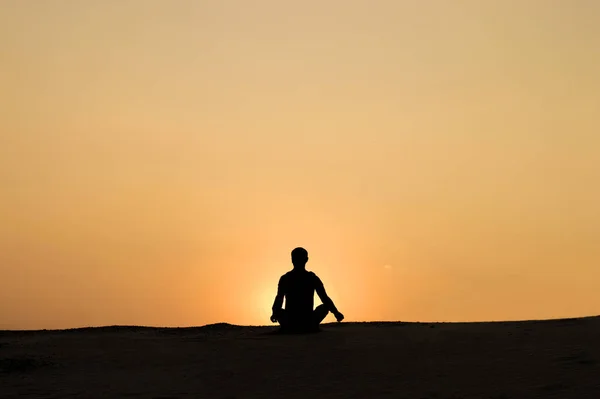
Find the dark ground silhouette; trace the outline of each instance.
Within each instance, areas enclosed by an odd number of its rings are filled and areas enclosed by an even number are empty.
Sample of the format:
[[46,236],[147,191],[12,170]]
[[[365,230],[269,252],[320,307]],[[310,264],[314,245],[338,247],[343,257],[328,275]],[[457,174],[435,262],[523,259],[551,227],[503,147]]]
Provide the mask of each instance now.
[[513,399],[600,399],[600,317],[563,320],[479,323],[409,323],[405,322],[327,323],[321,334],[268,336],[277,326],[238,326],[222,323],[201,327],[179,328],[153,328],[126,326],[76,329],[65,331],[0,331],[0,399],[83,398],[282,398],[289,399],[346,398]]

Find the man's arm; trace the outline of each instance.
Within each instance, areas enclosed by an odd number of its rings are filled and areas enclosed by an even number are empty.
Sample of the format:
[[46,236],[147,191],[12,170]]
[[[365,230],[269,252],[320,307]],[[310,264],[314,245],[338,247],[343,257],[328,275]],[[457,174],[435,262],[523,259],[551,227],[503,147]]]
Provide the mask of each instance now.
[[275,313],[282,309],[285,293],[283,281],[283,277],[281,277],[279,281],[278,286],[277,293],[272,307],[273,315],[277,314]]
[[340,320],[343,319],[343,315],[339,312],[332,300],[327,294],[323,284],[319,277],[315,275],[316,282],[316,286],[315,288],[318,295],[323,304],[327,307],[328,310],[332,312],[338,321],[342,321]]

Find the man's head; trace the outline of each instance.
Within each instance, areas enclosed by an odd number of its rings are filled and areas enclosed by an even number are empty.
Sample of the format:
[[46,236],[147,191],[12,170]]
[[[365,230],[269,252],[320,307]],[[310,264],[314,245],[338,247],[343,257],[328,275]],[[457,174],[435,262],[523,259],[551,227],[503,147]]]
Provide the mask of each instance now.
[[303,269],[308,260],[308,253],[305,249],[301,247],[298,247],[293,250],[292,250],[291,254],[292,262],[294,266],[294,268],[301,268]]

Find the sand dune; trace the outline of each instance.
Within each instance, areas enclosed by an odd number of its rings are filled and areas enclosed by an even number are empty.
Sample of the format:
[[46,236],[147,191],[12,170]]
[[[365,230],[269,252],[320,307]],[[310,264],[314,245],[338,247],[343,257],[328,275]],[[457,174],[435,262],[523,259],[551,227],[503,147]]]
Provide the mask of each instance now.
[[285,336],[273,334],[274,327],[244,327],[221,324],[195,328],[108,327],[53,331],[0,331],[0,398],[60,398],[64,397],[101,398],[303,398],[491,398],[600,398],[600,317],[539,321],[483,323],[355,323],[325,324],[320,334]]

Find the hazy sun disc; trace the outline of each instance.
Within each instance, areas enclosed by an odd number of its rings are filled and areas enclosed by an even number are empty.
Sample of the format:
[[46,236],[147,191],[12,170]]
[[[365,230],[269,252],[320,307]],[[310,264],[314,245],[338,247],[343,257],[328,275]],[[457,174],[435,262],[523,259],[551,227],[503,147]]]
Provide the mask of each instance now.
[[249,309],[253,322],[262,325],[268,324],[270,323],[269,319],[271,315],[272,307],[273,302],[276,294],[272,289],[264,289],[256,292],[255,299],[253,303],[252,309]]

